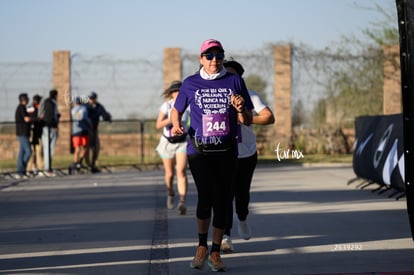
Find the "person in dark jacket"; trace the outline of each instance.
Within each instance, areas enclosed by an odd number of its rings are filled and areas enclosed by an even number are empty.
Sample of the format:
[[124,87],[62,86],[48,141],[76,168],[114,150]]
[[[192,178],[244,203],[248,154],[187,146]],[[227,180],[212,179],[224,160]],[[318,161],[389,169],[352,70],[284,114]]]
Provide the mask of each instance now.
[[104,121],[112,122],[111,114],[107,112],[103,105],[97,101],[97,97],[98,97],[96,92],[92,92],[88,97],[89,98],[87,106],[88,108],[88,114],[92,124],[92,128],[89,132],[89,144],[88,149],[86,155],[86,160],[87,164],[91,167],[91,171],[96,174],[99,170],[96,165],[96,162],[98,158],[100,149],[100,144],[98,130],[99,123],[101,116]]
[[39,109],[39,118],[43,121],[42,140],[43,149],[44,165],[44,171],[47,176],[55,176],[51,167],[52,159],[56,143],[58,136],[58,128],[59,116],[57,105],[57,100],[58,90],[51,90],[49,93],[49,97],[42,102]]
[[30,123],[32,120],[27,112],[26,107],[29,101],[28,96],[25,92],[19,95],[19,104],[16,110],[15,115],[16,131],[16,135],[18,139],[20,147],[19,146],[19,151],[17,159],[17,168],[18,178],[27,178],[26,171],[28,162],[30,158],[32,152],[30,144],[30,130],[31,128]]
[[39,171],[43,169],[43,165],[42,146],[41,142],[42,130],[43,126],[41,121],[37,119],[41,100],[43,98],[39,95],[34,95],[32,99],[32,105],[27,108],[30,117],[34,120],[31,125],[31,143],[33,152],[28,164],[28,169],[32,169],[32,174],[37,175]]

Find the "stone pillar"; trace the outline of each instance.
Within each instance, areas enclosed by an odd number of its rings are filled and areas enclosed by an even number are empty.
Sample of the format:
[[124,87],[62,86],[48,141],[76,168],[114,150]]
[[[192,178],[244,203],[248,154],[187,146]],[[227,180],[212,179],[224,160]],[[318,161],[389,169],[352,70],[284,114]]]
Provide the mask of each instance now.
[[400,66],[399,45],[392,45],[383,47],[384,58],[383,71],[383,111],[384,115],[402,113],[401,81]]
[[164,85],[163,88],[164,90],[169,86],[172,81],[177,80],[182,80],[182,76],[181,53],[181,48],[165,48],[164,51],[163,75],[163,81]]
[[71,108],[70,104],[71,100],[71,66],[70,51],[53,51],[53,88],[58,91],[58,107],[60,115],[59,134],[55,150],[55,154],[61,154],[65,155],[70,153],[70,149],[71,139],[70,141],[71,126],[70,121],[71,117],[70,112]]
[[290,45],[273,46],[274,64],[274,108],[276,120],[275,127],[275,134],[276,142],[283,144],[286,146],[290,144],[292,133],[291,97],[292,79],[292,67],[291,58],[292,50]]

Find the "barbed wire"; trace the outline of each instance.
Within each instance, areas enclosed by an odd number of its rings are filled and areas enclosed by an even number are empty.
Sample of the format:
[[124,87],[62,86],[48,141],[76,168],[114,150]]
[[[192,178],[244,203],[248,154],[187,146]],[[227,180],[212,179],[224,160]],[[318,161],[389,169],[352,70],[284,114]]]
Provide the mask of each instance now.
[[0,121],[14,121],[15,110],[18,104],[18,95],[21,93],[27,93],[31,99],[33,95],[38,94],[42,96],[46,96],[52,86],[52,63],[44,62],[18,62],[14,63],[0,63],[0,93],[1,97],[0,104]]
[[[155,118],[163,99],[161,95],[163,88],[163,56],[147,59],[119,59],[109,55],[85,56],[79,53],[74,53],[71,57],[71,90],[72,96],[81,96],[86,97],[93,91],[97,92],[101,103],[105,106],[115,119],[148,119]],[[331,72],[324,71],[318,64],[327,63],[337,67],[347,66],[351,59],[354,63],[365,58],[372,58],[368,55],[363,56],[359,55],[349,56],[334,55],[329,51],[311,49],[303,45],[292,45],[292,104],[295,105],[300,100],[305,101],[304,111],[308,113],[312,111],[317,101],[326,95],[326,84]],[[52,64],[47,62],[0,63],[0,94],[3,98],[0,102],[0,121],[13,121],[15,109],[18,103],[18,93],[27,92],[31,98],[35,93],[46,97],[52,86]],[[275,44],[267,44],[262,47],[242,52],[236,52],[226,51],[226,58],[232,58],[240,62],[245,69],[245,78],[251,75],[260,76],[267,84],[264,92],[270,107],[275,106],[273,91],[274,83],[274,68],[273,51]],[[183,78],[196,72],[199,68],[199,55],[189,50],[182,49],[182,72]]]
[[94,90],[98,95],[99,101],[105,106],[115,119],[140,118],[146,118],[153,117],[154,108],[158,110],[158,103],[163,86],[162,79],[162,59],[149,60],[141,59],[117,59],[111,56],[98,56],[89,58],[85,57],[80,54],[74,54],[71,59],[72,77],[71,81],[72,83],[71,90],[72,96],[87,96]]

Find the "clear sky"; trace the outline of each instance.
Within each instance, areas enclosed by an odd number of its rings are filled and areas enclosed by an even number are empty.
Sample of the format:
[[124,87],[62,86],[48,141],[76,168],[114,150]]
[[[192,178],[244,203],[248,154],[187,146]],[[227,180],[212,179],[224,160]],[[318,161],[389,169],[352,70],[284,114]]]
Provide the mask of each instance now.
[[[340,42],[340,36],[361,35],[361,30],[372,27],[372,24],[385,17],[374,7],[377,5],[396,14],[395,0],[213,0],[207,1],[191,0],[0,0],[0,66],[0,95],[3,99],[0,103],[0,121],[12,121],[16,102],[17,94],[24,91],[32,95],[36,93],[45,96],[50,88],[52,55],[54,50],[69,50],[72,55],[96,61],[101,55],[117,60],[137,60],[151,64],[160,64],[165,47],[181,47],[184,53],[194,54],[198,52],[201,42],[209,38],[215,38],[221,41],[227,53],[247,55],[255,50],[263,50],[265,45],[290,42],[295,45],[304,44],[320,50]],[[114,118],[124,118],[132,112],[139,117],[155,117],[161,99],[159,95],[162,90],[162,67],[149,71],[142,71],[135,65],[131,68],[117,67],[107,63],[100,67],[97,74],[88,62],[88,66],[73,66],[71,92],[76,95],[85,95],[92,90],[98,90],[101,99],[112,112]],[[114,73],[118,78],[113,81]],[[105,70],[109,75],[102,74]],[[77,59],[72,59],[75,65]],[[8,62],[14,63],[11,67]],[[194,68],[198,67],[195,61]]]
[[225,49],[236,51],[251,50],[262,46],[267,43],[290,42],[306,44],[315,48],[323,48],[338,40],[341,35],[357,34],[381,16],[377,11],[362,8],[357,6],[373,7],[377,4],[385,9],[395,9],[395,1],[391,0],[235,0],[212,0],[208,1],[186,0],[150,0],[144,1],[136,0],[0,0],[0,62],[51,61],[53,50],[69,50],[73,53],[79,53],[89,56],[107,54],[119,58],[149,58],[160,55],[165,47],[180,47],[196,53],[202,41],[209,38],[215,38],[221,41]]

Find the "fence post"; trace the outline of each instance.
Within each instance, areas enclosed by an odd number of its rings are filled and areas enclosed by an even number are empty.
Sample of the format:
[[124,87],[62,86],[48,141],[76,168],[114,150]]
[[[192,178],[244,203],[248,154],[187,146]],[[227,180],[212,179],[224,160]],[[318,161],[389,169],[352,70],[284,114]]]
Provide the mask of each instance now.
[[169,86],[172,81],[176,80],[180,80],[182,79],[181,52],[181,48],[165,48],[164,51],[163,72],[164,90]]
[[60,121],[64,123],[59,123],[59,138],[56,144],[55,153],[60,154],[66,154],[70,153],[70,138],[71,124],[67,122],[69,122],[71,118],[70,112],[71,110],[71,62],[70,51],[53,51],[53,86],[58,92],[57,103],[60,115]]
[[145,155],[144,148],[145,148],[144,143],[144,129],[145,131],[144,126],[144,121],[140,120],[140,128],[141,144],[141,164],[144,164],[145,160],[144,157],[145,159]]
[[292,83],[292,68],[291,57],[292,53],[291,45],[279,45],[273,47],[274,69],[274,101],[275,107],[274,107],[276,118],[275,131],[277,142],[290,144],[292,134],[291,95]]
[[391,46],[384,46],[383,49],[384,60],[383,67],[383,73],[384,77],[383,84],[383,113],[384,115],[401,113],[402,109],[401,107],[402,103],[401,88],[401,75],[400,70],[399,49],[399,45],[393,45]]

